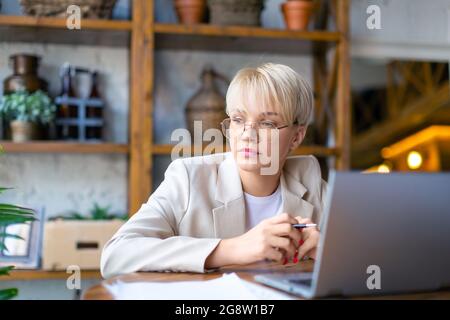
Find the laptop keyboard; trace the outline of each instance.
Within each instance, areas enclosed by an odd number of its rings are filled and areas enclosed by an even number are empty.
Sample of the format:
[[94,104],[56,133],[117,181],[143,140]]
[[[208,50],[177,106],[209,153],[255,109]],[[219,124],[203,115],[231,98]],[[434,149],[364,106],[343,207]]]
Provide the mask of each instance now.
[[306,286],[311,286],[312,284],[312,279],[289,279],[288,281],[294,284]]

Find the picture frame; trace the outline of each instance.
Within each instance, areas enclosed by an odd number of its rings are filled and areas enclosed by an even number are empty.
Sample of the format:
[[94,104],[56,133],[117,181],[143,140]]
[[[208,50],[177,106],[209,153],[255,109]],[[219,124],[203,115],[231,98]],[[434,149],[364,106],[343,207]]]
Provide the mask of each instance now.
[[14,234],[22,237],[24,240],[11,238],[5,239],[5,244],[9,251],[1,250],[0,253],[0,267],[5,266],[13,266],[17,269],[39,269],[41,266],[41,258],[43,237],[44,215],[44,208],[40,209],[35,211],[36,220],[29,222],[20,224],[16,224],[8,226],[6,228],[7,233]]

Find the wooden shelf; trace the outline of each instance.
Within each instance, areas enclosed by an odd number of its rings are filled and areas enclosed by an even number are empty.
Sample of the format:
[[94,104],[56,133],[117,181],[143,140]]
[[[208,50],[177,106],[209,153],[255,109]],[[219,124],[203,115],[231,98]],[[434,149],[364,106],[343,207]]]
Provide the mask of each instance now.
[[[309,155],[309,154],[317,156],[334,156],[339,155],[339,150],[336,148],[332,148],[321,146],[301,146],[292,153],[292,155]],[[154,155],[171,155],[172,150],[175,145],[169,144],[156,144],[152,146],[152,151]],[[193,149],[186,147],[188,151],[189,149],[193,154],[196,147],[193,147]],[[225,152],[229,151],[228,146],[224,146],[223,150]],[[202,147],[204,149],[206,145]]]
[[[42,27],[58,28],[63,29],[67,29],[66,24],[66,18],[46,17],[18,16],[0,15],[0,25],[15,26]],[[125,20],[117,20],[95,19],[81,19],[81,29],[102,30],[127,30],[131,31],[132,27],[132,22]]]
[[206,24],[191,25],[179,24],[169,24],[155,23],[155,33],[166,34],[176,34],[193,35],[212,36],[225,37],[229,36],[234,37],[247,37],[270,38],[293,39],[299,40],[322,41],[338,42],[340,38],[340,34],[337,32],[321,31],[295,31],[283,29],[273,29],[258,27],[232,26],[222,26]]
[[[67,279],[71,274],[64,271],[55,271],[33,270],[12,270],[9,276],[1,276],[0,281],[15,281],[38,280]],[[82,279],[102,279],[100,271],[96,270],[89,270],[83,271],[82,269],[81,274]]]
[[[331,44],[339,42],[341,36],[339,32],[319,31],[293,31],[281,29],[272,29],[257,27],[229,26],[219,26],[206,24],[192,25],[155,23],[154,30],[156,37],[156,49],[193,49],[211,51],[242,51],[255,52],[268,51],[276,53],[311,53],[314,42],[325,42]],[[130,42],[130,36],[133,26],[130,20],[81,19],[81,30],[68,30],[66,24],[66,18],[47,17],[17,16],[0,15],[0,41],[13,42],[31,42],[96,45],[115,46],[128,46]],[[271,39],[270,43],[265,41]]]
[[324,43],[329,45],[333,45],[339,42],[341,36],[339,32],[319,31],[295,31],[280,29],[272,29],[257,27],[229,26],[220,26],[205,24],[194,25],[172,24],[166,24],[156,23],[153,28],[156,35],[155,45],[157,49],[189,49],[211,51],[236,51],[286,53],[298,54],[301,53],[311,53],[314,47],[314,43]]
[[66,27],[66,19],[62,18],[46,17],[16,16],[0,15],[0,40],[10,42],[30,42],[51,43],[77,44],[94,45],[119,46],[128,46],[130,42],[130,36],[133,24],[129,21],[119,20],[91,19],[81,19],[81,30],[71,30]]
[[37,141],[22,143],[16,143],[9,141],[0,141],[0,144],[6,153],[89,153],[93,154],[100,153],[112,153],[127,154],[129,151],[129,146],[125,144],[101,143],[81,143],[71,142]]

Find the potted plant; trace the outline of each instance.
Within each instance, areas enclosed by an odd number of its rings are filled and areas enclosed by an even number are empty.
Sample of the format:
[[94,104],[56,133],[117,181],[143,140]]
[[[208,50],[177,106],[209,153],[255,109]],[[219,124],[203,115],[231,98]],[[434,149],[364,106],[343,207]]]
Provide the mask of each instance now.
[[50,221],[61,220],[82,220],[86,221],[99,220],[127,220],[129,215],[117,215],[110,212],[111,206],[101,207],[96,201],[90,211],[89,215],[83,215],[79,212],[75,211],[70,212],[70,214],[66,216],[67,215],[62,215],[51,218]]
[[174,0],[174,5],[179,21],[184,24],[197,24],[203,22],[205,17],[206,11],[206,0]]
[[314,10],[314,2],[311,0],[288,0],[287,2],[280,4],[287,28],[291,30],[306,30],[308,26],[311,16]]
[[[0,251],[7,251],[7,247],[5,245],[5,240],[9,238],[22,239],[22,238],[16,235],[7,233],[6,228],[10,225],[24,223],[35,220],[34,213],[32,209],[25,208],[10,204],[0,203]],[[0,300],[4,300],[14,298],[18,293],[18,289],[14,288],[10,288],[6,289],[0,289]],[[14,267],[12,266],[5,267],[0,267],[0,276],[7,276]],[[0,187],[0,194],[9,189],[7,188]],[[2,152],[2,148],[0,145],[0,155]]]
[[26,91],[20,91],[3,96],[0,105],[0,112],[6,120],[10,122],[11,135],[14,142],[24,142],[38,138],[38,125],[45,125],[50,123],[55,117],[56,107],[46,93],[40,90],[33,93],[30,93]]

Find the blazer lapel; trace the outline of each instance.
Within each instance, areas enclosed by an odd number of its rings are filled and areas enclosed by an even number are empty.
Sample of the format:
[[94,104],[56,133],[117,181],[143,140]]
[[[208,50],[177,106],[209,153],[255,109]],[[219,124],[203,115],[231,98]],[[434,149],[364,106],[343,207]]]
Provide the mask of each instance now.
[[311,218],[312,216],[314,207],[311,203],[303,199],[302,198],[307,191],[306,187],[297,179],[288,172],[284,170],[283,171],[280,178],[282,198],[282,209],[278,214],[285,212],[289,214],[294,217],[296,216],[300,216],[304,218]]
[[243,234],[246,229],[245,206],[241,182],[238,169],[236,164],[230,153],[227,153],[225,158],[219,166],[215,198],[221,205],[213,209],[214,229],[216,239],[217,238],[231,238]]

